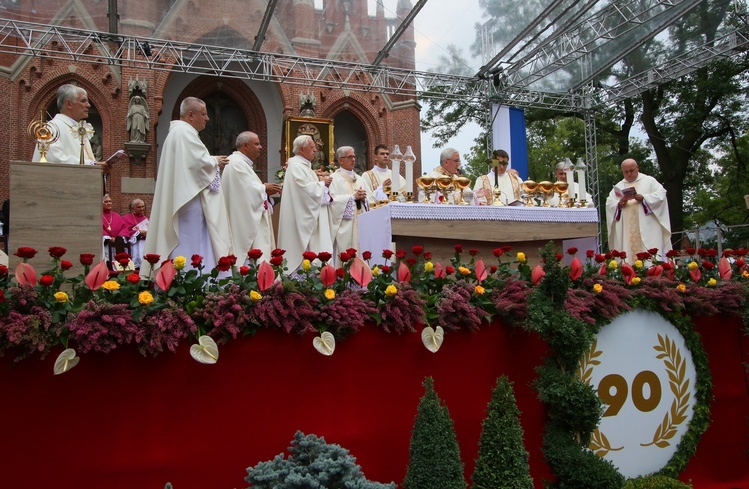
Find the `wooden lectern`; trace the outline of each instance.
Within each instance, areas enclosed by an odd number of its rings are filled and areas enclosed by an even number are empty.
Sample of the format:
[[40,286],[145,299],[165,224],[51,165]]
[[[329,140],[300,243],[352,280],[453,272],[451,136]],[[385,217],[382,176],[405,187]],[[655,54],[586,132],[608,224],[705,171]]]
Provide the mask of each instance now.
[[31,261],[38,273],[49,268],[52,260],[47,253],[49,246],[62,246],[68,250],[64,258],[73,263],[75,267],[68,275],[73,276],[82,271],[79,260],[80,253],[94,253],[98,258],[95,263],[101,260],[102,236],[101,223],[102,201],[102,188],[101,167],[92,165],[80,165],[11,161],[10,166],[10,228],[8,253],[10,257],[9,268],[14,269],[13,255],[18,247],[27,246],[38,250],[37,256]]

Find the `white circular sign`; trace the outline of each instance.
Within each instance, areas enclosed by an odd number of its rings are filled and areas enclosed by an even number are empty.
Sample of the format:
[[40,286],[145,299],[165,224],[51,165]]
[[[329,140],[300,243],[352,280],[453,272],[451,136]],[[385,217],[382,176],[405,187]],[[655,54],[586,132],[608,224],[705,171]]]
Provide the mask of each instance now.
[[633,311],[621,315],[600,330],[593,344],[580,363],[578,374],[582,381],[592,386],[597,392],[604,405],[604,412],[600,424],[593,434],[589,448],[598,455],[612,462],[624,476],[631,478],[653,473],[664,467],[672,457],[693,416],[695,401],[696,372],[691,354],[681,333],[670,323],[655,312]]

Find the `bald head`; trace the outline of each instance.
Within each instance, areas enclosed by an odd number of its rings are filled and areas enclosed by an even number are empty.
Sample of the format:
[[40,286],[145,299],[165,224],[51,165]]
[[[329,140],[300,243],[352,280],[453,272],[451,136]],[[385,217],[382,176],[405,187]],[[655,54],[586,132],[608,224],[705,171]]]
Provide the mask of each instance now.
[[639,174],[639,168],[637,162],[633,159],[625,159],[621,165],[622,172],[624,179],[628,182],[634,182],[637,178]]

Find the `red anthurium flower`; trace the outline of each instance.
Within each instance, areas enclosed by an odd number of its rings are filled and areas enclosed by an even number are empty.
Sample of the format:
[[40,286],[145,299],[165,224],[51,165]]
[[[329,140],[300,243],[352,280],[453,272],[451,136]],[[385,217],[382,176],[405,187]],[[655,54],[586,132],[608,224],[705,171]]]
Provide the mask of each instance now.
[[401,263],[398,270],[398,278],[400,282],[410,282],[411,276],[410,270],[406,264],[402,262]]
[[599,271],[599,275],[605,276],[606,274],[607,276],[608,269],[607,265],[605,263],[600,267]]
[[652,267],[648,269],[647,273],[648,277],[657,277],[661,276],[665,268],[663,267],[667,264],[664,263],[663,265],[657,265]]
[[486,266],[482,260],[478,260],[475,265],[475,272],[478,282],[480,283],[487,278],[488,272]]
[[689,273],[694,282],[698,282],[701,277],[701,272],[699,268],[695,268],[695,269],[689,271]]
[[542,279],[545,275],[545,272],[540,264],[539,264],[534,267],[534,268],[531,273],[531,277],[534,284],[534,285],[538,285]]
[[258,281],[258,287],[260,291],[264,291],[268,289],[273,283],[275,279],[275,271],[272,267],[267,261],[262,261],[258,267],[257,277]]
[[56,258],[61,258],[67,251],[67,249],[63,247],[53,246],[48,249],[48,251],[51,257]]
[[330,265],[324,265],[320,270],[320,276],[323,286],[328,287],[336,281],[337,277],[335,268]]
[[634,268],[630,265],[626,263],[624,263],[621,267],[621,269],[622,275],[625,281],[628,285],[631,284],[632,280],[636,275]]
[[433,270],[434,272],[435,278],[444,278],[446,275],[446,271],[444,267],[438,262],[439,263],[436,263]]
[[172,284],[173,280],[177,273],[177,271],[174,267],[173,262],[170,260],[164,263],[159,269],[156,275],[156,283],[163,291],[167,291]]
[[100,263],[93,267],[85,278],[85,282],[89,289],[93,291],[98,289],[109,277],[109,271],[105,261],[103,259]]
[[23,262],[19,262],[16,267],[15,274],[15,278],[19,285],[29,285],[33,286],[37,284],[37,279],[36,274],[34,268],[30,264]]
[[[370,267],[360,258],[356,257],[353,260],[349,269],[351,276],[360,286],[365,287],[371,282],[372,278],[372,273]],[[366,251],[363,255],[367,253]]]
[[732,276],[732,271],[731,264],[725,256],[719,260],[718,267],[719,275],[721,279],[725,280],[729,280]]

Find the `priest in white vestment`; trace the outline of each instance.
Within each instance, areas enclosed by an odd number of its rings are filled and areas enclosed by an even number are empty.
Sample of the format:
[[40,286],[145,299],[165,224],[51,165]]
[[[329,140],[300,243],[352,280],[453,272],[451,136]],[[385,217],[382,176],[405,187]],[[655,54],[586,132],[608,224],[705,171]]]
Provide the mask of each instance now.
[[333,178],[328,175],[320,178],[311,167],[311,161],[315,158],[316,144],[309,135],[301,135],[294,140],[292,150],[295,155],[288,160],[283,187],[283,195],[280,207],[279,223],[278,246],[286,251],[287,273],[293,273],[300,267],[303,260],[302,254],[306,251],[334,253],[333,242],[347,207],[354,207],[350,196],[333,196],[328,190]]
[[627,252],[626,261],[631,264],[638,259],[635,254],[657,248],[659,260],[663,260],[667,251],[672,249],[670,240],[671,234],[668,204],[664,187],[654,178],[641,173],[635,160],[626,158],[621,165],[624,178],[614,186],[606,201],[606,210],[608,226],[608,239],[609,249]]
[[[387,146],[383,144],[378,144],[374,149],[374,164],[371,170],[366,171],[362,175],[365,189],[367,193],[367,200],[370,206],[381,200],[387,200],[388,196],[385,190],[391,186],[392,171],[388,165],[390,162],[389,156],[390,152]],[[403,195],[406,190],[406,183],[405,179],[400,179],[398,194]]]
[[499,198],[502,203],[506,205],[519,200],[523,182],[515,170],[508,170],[509,156],[507,152],[501,149],[494,151],[493,166],[489,173],[478,178],[474,185],[474,195],[477,203],[491,205],[493,201],[493,191],[496,185],[500,192]]
[[[83,164],[99,164],[107,167],[106,163],[96,162],[89,139],[94,135],[92,126],[84,121],[89,115],[90,103],[85,89],[71,84],[65,84],[57,89],[57,104],[59,112],[47,123],[56,128],[58,139],[49,145],[46,155],[46,160],[51,163],[79,164],[81,160],[81,136],[78,132],[83,121],[82,129],[86,131],[83,137]],[[42,158],[37,144],[35,147],[31,162],[37,162]]]
[[273,200],[269,196],[281,193],[281,185],[273,183],[263,183],[254,170],[254,162],[259,156],[262,149],[258,135],[247,130],[238,135],[236,141],[236,151],[228,157],[230,163],[223,171],[221,181],[223,194],[228,214],[234,251],[239,257],[241,263],[247,260],[247,252],[252,249],[258,249],[262,251],[261,261],[270,261],[271,253],[276,247],[272,222]]
[[[570,170],[574,171],[574,166],[570,163],[562,161],[558,163],[555,168],[555,181],[567,182],[567,171]],[[553,207],[558,207],[560,200],[558,192],[556,192],[546,201]],[[571,194],[575,199],[575,196],[579,196],[579,183],[574,181],[574,173],[573,174],[573,182],[568,182],[572,189]],[[591,194],[588,189],[585,189],[586,201],[586,207],[590,208],[595,207]],[[563,204],[567,204],[567,197],[568,193],[566,190],[562,195],[562,199]]]
[[[208,118],[206,107],[203,101],[194,97],[187,97],[180,106],[180,119],[170,123],[169,132],[162,147],[150,222],[144,254],[159,254],[162,260],[183,255],[189,261],[193,254],[201,255],[207,271],[216,267],[218,259],[231,253],[228,219],[221,188],[219,170],[229,162],[225,156],[211,156],[197,133],[205,128]],[[140,274],[147,277],[151,270],[150,264],[144,261]]]
[[[460,174],[460,164],[461,162],[459,152],[453,148],[446,148],[440,154],[440,165],[432,170],[431,174],[434,178],[438,178],[442,176],[449,176],[456,179]],[[460,198],[460,190],[454,185],[454,190],[447,195],[448,203],[453,204],[459,202]],[[440,203],[444,201],[440,198],[443,198],[442,193],[435,182],[436,191],[432,195],[433,202]],[[418,196],[418,202],[424,202],[424,191],[420,189]]]
[[332,175],[332,181],[330,187],[331,194],[335,196],[349,195],[353,197],[353,205],[349,214],[345,213],[334,239],[335,256],[350,248],[359,250],[358,225],[358,216],[368,210],[367,192],[364,187],[364,179],[353,171],[356,160],[354,148],[349,146],[340,146],[336,152],[336,160],[339,167]]

